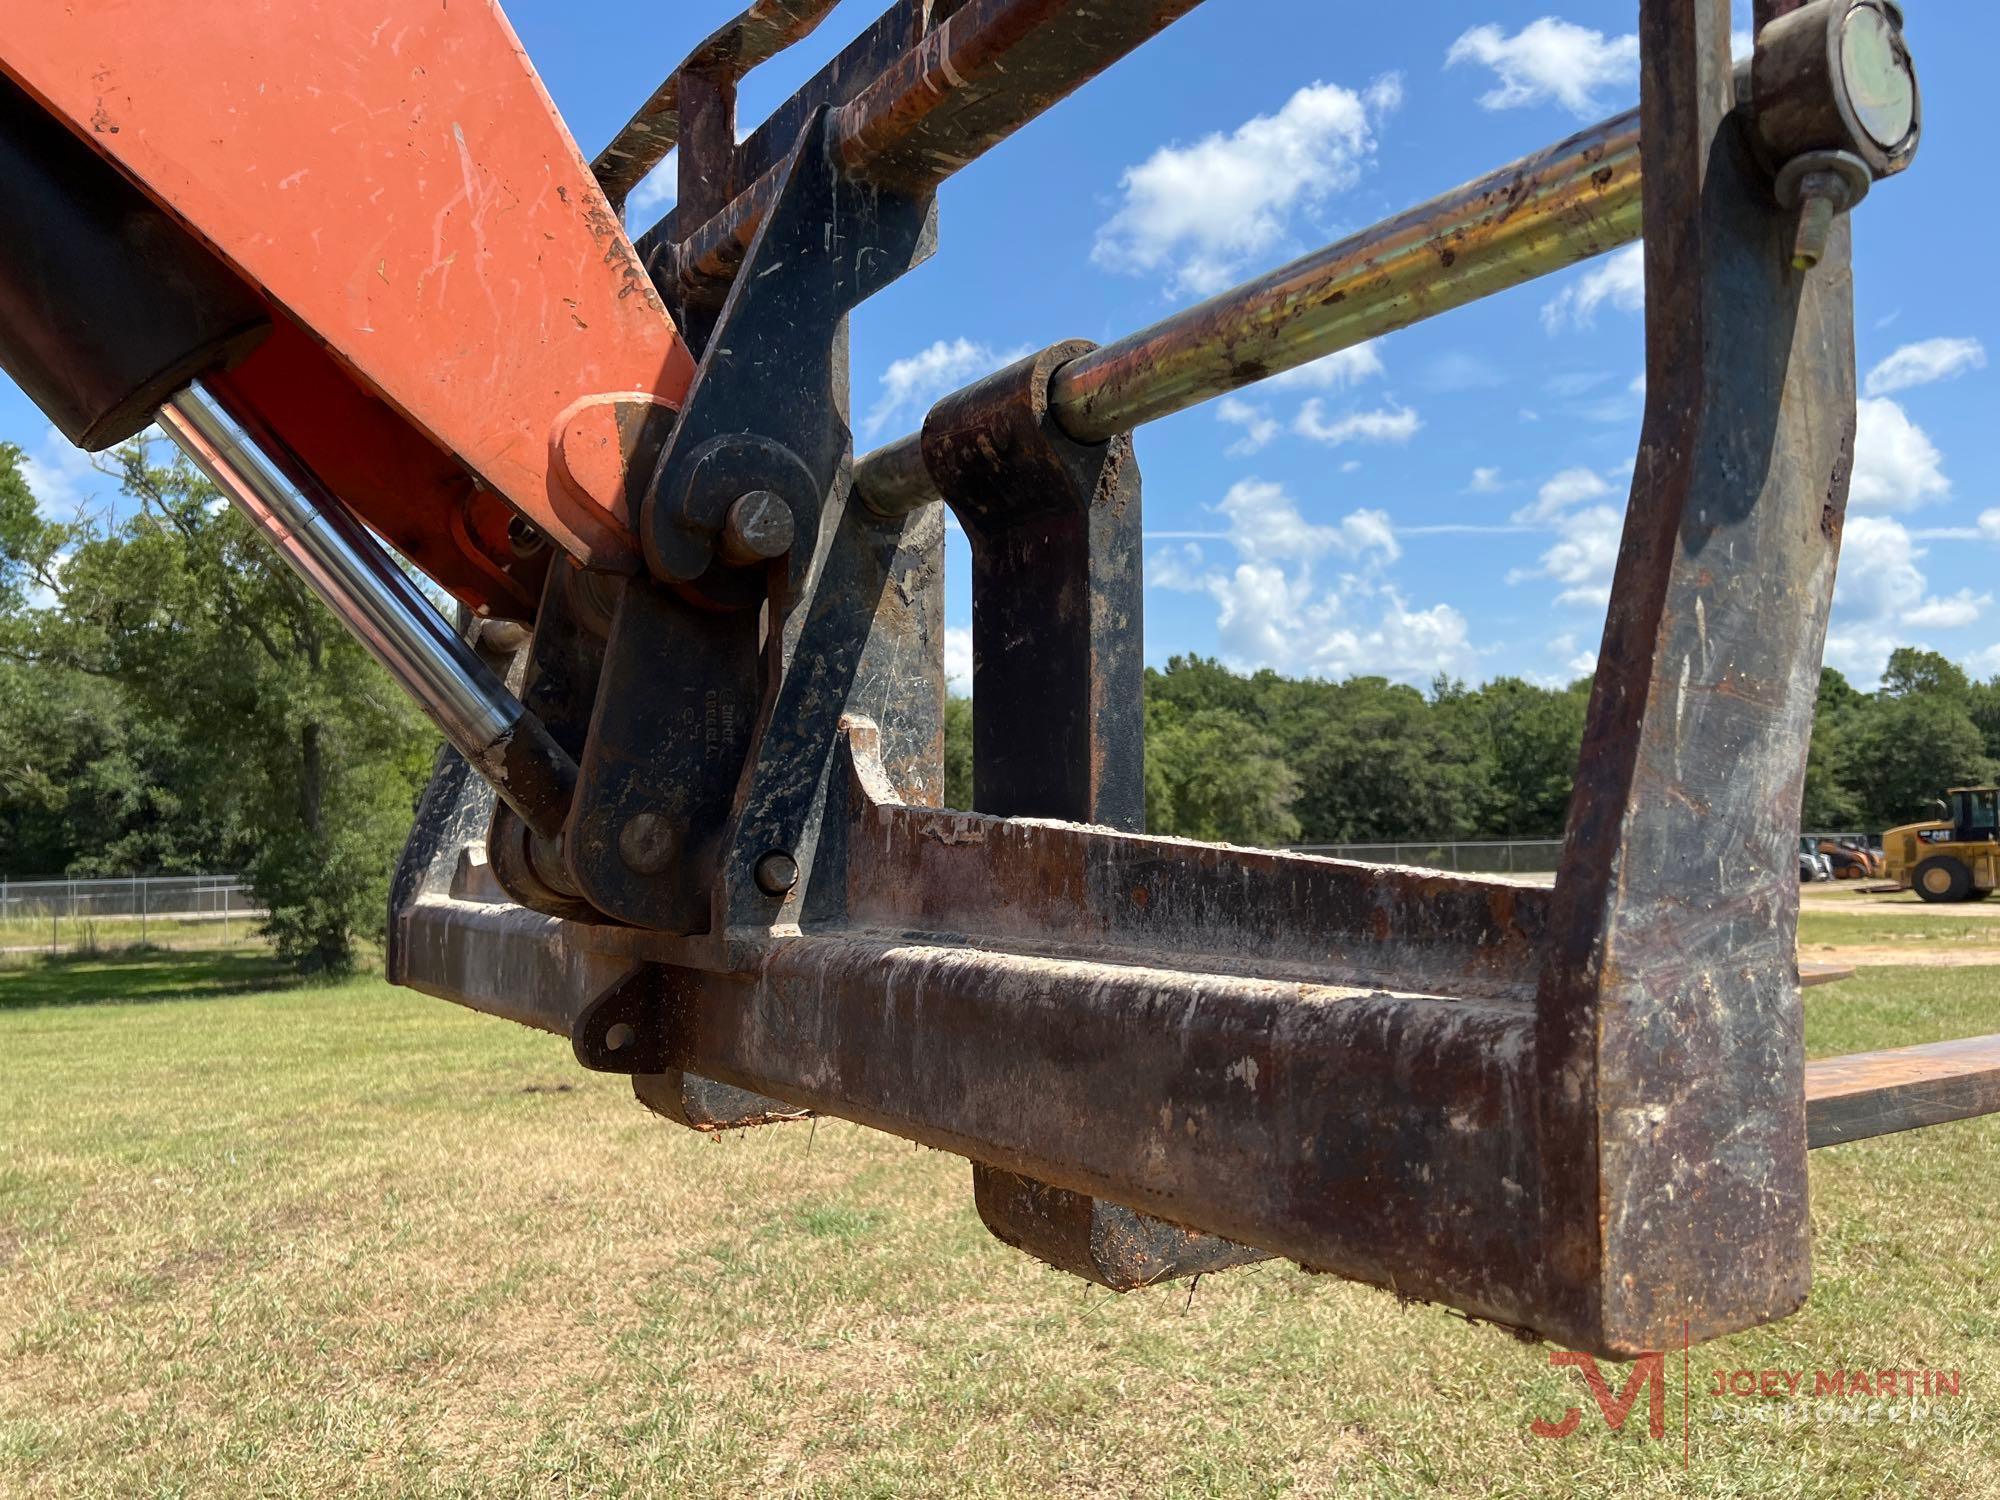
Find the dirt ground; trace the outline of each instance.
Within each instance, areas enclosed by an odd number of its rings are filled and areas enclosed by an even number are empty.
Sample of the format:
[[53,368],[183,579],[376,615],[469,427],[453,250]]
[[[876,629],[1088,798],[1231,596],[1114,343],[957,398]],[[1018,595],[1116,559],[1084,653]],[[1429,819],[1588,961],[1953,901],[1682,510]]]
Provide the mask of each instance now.
[[1801,944],[1799,951],[1802,960],[1844,966],[1892,965],[1902,967],[1945,967],[1950,968],[2000,965],[2000,947],[1976,947],[1958,946],[1928,948],[1912,944]]
[[[1925,903],[1910,893],[1870,894],[1849,884],[1805,886],[1801,893],[1802,930],[1799,954],[1805,962],[1852,967],[1891,965],[1924,968],[1957,968],[2000,965],[2000,926],[1992,926],[1990,940],[1984,924],[2000,919],[2000,901],[1972,902],[1942,906]],[[1814,926],[1822,937],[1835,936],[1819,918],[1858,919],[1835,941],[1813,941]]]
[[1908,894],[1873,896],[1851,893],[1836,886],[1805,887],[1802,891],[1803,910],[1853,915],[1917,916],[1923,915],[1980,920],[2000,919],[2000,900],[1960,903],[1947,906],[1928,905]]

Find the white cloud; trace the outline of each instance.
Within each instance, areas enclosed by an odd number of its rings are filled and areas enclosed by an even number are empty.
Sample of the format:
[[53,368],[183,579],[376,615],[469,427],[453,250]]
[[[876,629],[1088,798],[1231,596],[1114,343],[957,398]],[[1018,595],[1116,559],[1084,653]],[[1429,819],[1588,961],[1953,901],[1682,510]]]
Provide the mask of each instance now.
[[[1405,441],[1421,424],[1414,411],[1403,410],[1361,413],[1330,423],[1326,421],[1320,401],[1313,399],[1306,402],[1292,424],[1299,434],[1335,445],[1350,441]],[[1376,342],[1371,340],[1307,363],[1263,382],[1264,388],[1335,390],[1347,388],[1385,373]],[[1217,405],[1217,420],[1241,428],[1244,434],[1227,447],[1227,454],[1240,457],[1253,455],[1269,445],[1284,429],[1284,424],[1270,414],[1268,407],[1232,395],[1224,397]]]
[[1513,519],[1517,524],[1530,525],[1545,524],[1556,520],[1566,511],[1585,502],[1599,499],[1612,493],[1611,486],[1593,470],[1579,467],[1561,471],[1541,486],[1534,503],[1514,513]]
[[626,223],[636,228],[647,228],[674,206],[677,200],[678,172],[678,156],[676,151],[670,153],[632,188],[625,201]]
[[1558,542],[1542,554],[1537,567],[1512,569],[1507,578],[1509,585],[1542,579],[1559,585],[1555,604],[1601,609],[1609,603],[1610,587],[1623,527],[1621,512],[1607,505],[1594,505],[1561,516],[1557,523]]
[[948,691],[957,696],[970,696],[972,692],[973,658],[972,637],[969,628],[947,627],[944,633],[943,660]]
[[1564,658],[1564,675],[1558,685],[1564,686],[1579,677],[1593,675],[1596,669],[1598,654],[1594,649],[1581,648],[1574,632],[1564,631],[1550,639],[1547,649],[1551,655]]
[[1950,493],[1951,485],[1941,468],[1942,456],[1923,429],[1910,420],[1903,408],[1891,399],[1870,397],[1858,400],[1855,466],[1850,489],[1850,504],[1858,511],[1904,511]]
[[1330,446],[1337,446],[1353,441],[1401,443],[1409,441],[1421,427],[1421,420],[1413,408],[1402,407],[1356,412],[1329,421],[1324,415],[1323,404],[1317,397],[1304,403],[1294,420],[1294,431],[1299,435]]
[[1635,244],[1613,254],[1601,264],[1584,272],[1542,308],[1542,321],[1551,335],[1571,326],[1586,328],[1593,325],[1598,308],[1607,303],[1617,310],[1636,313],[1644,309],[1644,244]]
[[1282,485],[1251,478],[1234,485],[1215,509],[1229,520],[1228,536],[1241,555],[1254,562],[1314,561],[1333,551],[1352,557],[1372,555],[1391,563],[1402,555],[1386,513],[1367,509],[1354,511],[1332,526],[1307,523]]
[[1335,352],[1280,374],[1262,383],[1267,387],[1284,388],[1343,389],[1385,373],[1377,338]]
[[[1620,509],[1601,502],[1615,492],[1604,476],[1588,468],[1574,467],[1559,472],[1539,487],[1535,501],[1512,514],[1515,525],[1554,528],[1558,540],[1541,554],[1536,566],[1512,569],[1506,577],[1510,586],[1544,579],[1558,586],[1554,601],[1557,605],[1601,609],[1608,604],[1611,581],[1624,526]],[[1594,668],[1594,653],[1591,668],[1572,668],[1572,676]]]
[[1566,399],[1574,399],[1603,386],[1606,381],[1612,378],[1610,372],[1602,369],[1578,369],[1559,372],[1547,378],[1543,383],[1544,389],[1550,393]]
[[1491,361],[1468,351],[1449,351],[1430,360],[1419,377],[1426,389],[1439,393],[1448,393],[1504,387],[1508,382],[1508,375]]
[[1254,117],[1230,134],[1213,133],[1190,145],[1168,145],[1122,175],[1123,200],[1114,216],[1100,228],[1092,252],[1093,263],[1118,273],[1165,274],[1170,294],[1209,293],[1225,288],[1253,261],[1287,240],[1293,213],[1354,187],[1375,152],[1377,128],[1401,103],[1401,79],[1390,74],[1360,92],[1320,82],[1301,89],[1274,115]]
[[1971,524],[1911,528],[1910,535],[1920,541],[1978,542],[2000,541],[2000,510],[1987,510]]
[[[1385,574],[1402,552],[1387,514],[1369,508],[1351,512],[1332,525],[1307,521],[1284,486],[1251,478],[1234,485],[1216,509],[1229,521],[1227,538],[1239,558],[1233,568],[1210,566],[1200,547],[1192,543],[1156,554],[1149,564],[1149,580],[1157,587],[1207,594],[1217,605],[1217,632],[1222,655],[1234,665],[1338,677],[1367,671],[1421,682],[1441,671],[1465,673],[1475,662],[1464,617],[1447,605],[1412,610]],[[1337,558],[1347,569],[1331,580],[1320,579],[1319,564]]]
[[1505,487],[1502,482],[1500,469],[1496,467],[1478,467],[1473,470],[1468,489],[1470,493],[1485,494],[1496,493]]
[[1028,352],[1025,348],[997,352],[986,344],[961,337],[953,340],[939,340],[917,354],[893,361],[881,377],[882,393],[861,425],[864,436],[878,435],[892,421],[905,415],[910,422],[918,421],[933,402],[972,380],[1012,363]]
[[[34,453],[23,455],[18,467],[43,517],[65,521],[74,518],[110,481],[95,468],[91,455],[72,445],[53,425],[46,426],[40,445]],[[157,430],[148,428],[148,436],[158,437]]]
[[1563,373],[1546,382],[1546,387],[1552,394],[1565,398],[1561,414],[1576,421],[1626,426],[1634,422],[1643,412],[1645,381],[1643,373],[1630,383],[1620,383],[1609,370],[1585,370]]
[[1982,344],[1977,338],[1936,338],[1904,345],[1871,369],[1864,384],[1868,396],[1881,396],[1906,389],[1953,378],[1970,370],[1984,369],[1987,355]]
[[1219,421],[1242,428],[1245,434],[1226,449],[1231,456],[1247,456],[1258,452],[1274,440],[1282,428],[1282,424],[1270,415],[1268,409],[1229,395],[1217,403],[1216,414]]
[[1992,604],[1992,596],[1965,589],[1946,597],[1931,595],[1920,563],[1926,555],[1899,521],[1884,517],[1856,515],[1846,522],[1831,625],[1826,648],[1827,661],[1866,686],[1878,679],[1891,651],[1899,645],[1921,644],[1914,632],[1963,628],[1978,621]]
[[1946,598],[1929,597],[1913,607],[1902,617],[1902,623],[1913,629],[1956,629],[1976,623],[1993,600],[1991,593],[1976,595],[1968,588]]
[[1640,45],[1636,35],[1611,36],[1553,17],[1541,17],[1510,37],[1500,26],[1489,24],[1468,29],[1448,50],[1446,66],[1469,62],[1493,69],[1499,85],[1480,97],[1479,103],[1490,111],[1555,101],[1580,118],[1593,119],[1605,112],[1597,91],[1608,88],[1622,89],[1636,80]]

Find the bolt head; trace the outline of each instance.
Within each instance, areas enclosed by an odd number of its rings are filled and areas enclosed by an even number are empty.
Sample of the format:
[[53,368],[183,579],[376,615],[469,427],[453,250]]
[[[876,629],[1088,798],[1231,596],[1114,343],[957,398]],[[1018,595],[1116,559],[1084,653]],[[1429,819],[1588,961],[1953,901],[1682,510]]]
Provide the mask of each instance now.
[[791,508],[780,495],[768,490],[757,490],[742,495],[732,503],[726,515],[721,545],[723,559],[735,566],[749,566],[769,562],[785,555],[793,546],[795,526]]
[[773,850],[760,857],[754,868],[754,879],[760,890],[771,897],[782,897],[790,893],[798,881],[800,872],[796,860],[785,850]]
[[618,846],[621,859],[634,873],[645,876],[660,875],[670,867],[678,854],[679,842],[675,826],[669,819],[657,813],[641,812],[626,820],[619,833]]

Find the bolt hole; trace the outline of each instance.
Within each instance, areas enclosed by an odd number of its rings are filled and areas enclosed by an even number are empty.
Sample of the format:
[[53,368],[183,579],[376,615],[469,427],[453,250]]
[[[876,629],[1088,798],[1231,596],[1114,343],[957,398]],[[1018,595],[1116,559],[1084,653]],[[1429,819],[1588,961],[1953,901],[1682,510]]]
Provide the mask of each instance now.
[[607,1052],[616,1053],[624,1050],[634,1042],[635,1036],[634,1028],[628,1023],[619,1022],[609,1027],[604,1034],[604,1045]]

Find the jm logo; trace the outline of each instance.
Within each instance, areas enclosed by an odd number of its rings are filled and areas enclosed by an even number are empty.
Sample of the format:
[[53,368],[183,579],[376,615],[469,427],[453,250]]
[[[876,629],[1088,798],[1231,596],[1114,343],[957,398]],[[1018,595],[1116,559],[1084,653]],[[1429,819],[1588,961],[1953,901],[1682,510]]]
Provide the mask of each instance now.
[[[1610,1432],[1621,1432],[1642,1390],[1650,1389],[1648,1408],[1648,1431],[1654,1440],[1665,1436],[1665,1376],[1664,1353],[1649,1353],[1637,1358],[1621,1393],[1614,1397],[1593,1355],[1566,1351],[1551,1351],[1551,1368],[1572,1367],[1580,1370]],[[1538,1417],[1531,1422],[1531,1431],[1540,1438],[1561,1439],[1573,1435],[1582,1420],[1582,1409],[1571,1406],[1560,1420],[1553,1423]]]

